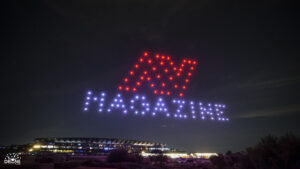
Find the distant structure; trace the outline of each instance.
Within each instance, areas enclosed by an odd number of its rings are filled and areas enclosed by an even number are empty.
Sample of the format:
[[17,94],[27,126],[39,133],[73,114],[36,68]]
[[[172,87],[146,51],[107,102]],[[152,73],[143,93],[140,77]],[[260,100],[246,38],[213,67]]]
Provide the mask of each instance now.
[[19,153],[23,155],[28,155],[33,156],[37,159],[50,158],[57,162],[77,160],[83,160],[97,158],[105,159],[108,154],[113,150],[122,149],[126,150],[130,153],[137,153],[145,157],[161,155],[161,154],[173,159],[188,159],[190,158],[207,159],[213,156],[219,155],[215,153],[189,153],[175,149],[167,147],[167,145],[162,143],[146,141],[128,140],[124,139],[106,138],[99,138],[57,137],[53,137],[49,138],[36,138],[33,144],[16,145],[6,146],[0,146],[0,152],[15,152]]
[[33,146],[29,150],[30,152],[35,153],[41,154],[54,153],[69,153],[74,154],[97,155],[103,155],[114,149],[124,149],[129,151],[127,152],[138,152],[136,153],[145,152],[151,152],[152,150],[169,151],[170,149],[166,147],[166,144],[159,143],[155,142],[144,141],[128,140],[123,139],[105,138],[69,138],[71,137],[64,138],[60,138],[56,137],[54,138],[36,138]]

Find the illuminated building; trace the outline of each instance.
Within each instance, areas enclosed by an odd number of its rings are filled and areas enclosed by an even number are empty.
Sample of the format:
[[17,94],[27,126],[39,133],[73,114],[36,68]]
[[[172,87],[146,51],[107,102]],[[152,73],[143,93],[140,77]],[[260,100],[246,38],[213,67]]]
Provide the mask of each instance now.
[[152,150],[157,149],[164,151],[169,150],[166,145],[161,143],[144,141],[128,140],[121,139],[101,138],[36,138],[33,146],[29,150],[29,152],[36,153],[58,153],[91,154],[95,155],[99,154],[103,154],[107,153],[112,150],[117,149],[125,149],[131,152],[141,152],[143,151],[148,152]]
[[185,159],[189,158],[200,159],[208,159],[212,156],[216,156],[219,154],[213,153],[194,153],[190,154],[186,152],[171,148],[167,147],[166,144],[155,142],[143,141],[131,140],[108,138],[82,138],[60,137],[54,137],[52,138],[36,138],[33,144],[30,144],[14,146],[0,147],[0,149],[6,149],[11,151],[16,150],[21,153],[29,154],[34,155],[38,155],[35,157],[53,157],[52,155],[60,154],[57,158],[67,155],[72,155],[72,157],[81,158],[83,157],[92,158],[99,156],[105,157],[107,155],[113,150],[120,149],[124,149],[131,153],[138,153],[144,157],[155,156],[162,154],[172,159],[176,159],[180,158]]

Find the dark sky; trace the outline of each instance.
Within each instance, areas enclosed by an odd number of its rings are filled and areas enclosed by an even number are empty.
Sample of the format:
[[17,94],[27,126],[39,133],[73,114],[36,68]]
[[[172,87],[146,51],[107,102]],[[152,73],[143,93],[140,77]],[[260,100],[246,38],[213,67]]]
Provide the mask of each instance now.
[[[156,141],[166,143],[170,146],[189,151],[225,152],[226,150],[239,151],[255,144],[261,137],[269,134],[280,135],[290,132],[300,135],[300,69],[297,60],[299,56],[299,20],[295,3],[284,1],[216,1],[208,0],[186,1],[158,1],[154,0],[144,1],[137,0],[123,1],[49,1],[13,1],[9,4],[5,4],[6,9],[2,26],[1,73],[0,145],[31,143],[35,137],[109,137]],[[125,71],[129,70],[137,59],[146,49],[170,55],[177,60],[190,56],[197,59],[199,63],[191,84],[186,92],[186,99],[215,101],[224,103],[228,106],[227,115],[232,121],[224,123],[196,120],[179,120],[162,118],[122,116],[117,113],[109,115],[99,115],[94,111],[82,113],[82,104],[86,90],[90,89],[110,91],[112,96]]]

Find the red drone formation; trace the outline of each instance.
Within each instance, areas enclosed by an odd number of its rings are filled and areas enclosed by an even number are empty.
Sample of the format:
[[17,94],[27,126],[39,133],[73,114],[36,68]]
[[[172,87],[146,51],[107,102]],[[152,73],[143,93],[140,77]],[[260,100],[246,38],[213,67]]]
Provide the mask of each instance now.
[[175,64],[172,60],[170,56],[166,56],[157,54],[152,56],[145,52],[144,56],[140,57],[137,63],[135,64],[133,69],[129,71],[128,75],[123,79],[122,84],[118,86],[118,90],[130,92],[130,91],[135,92],[143,85],[148,85],[152,89],[154,94],[159,95],[176,95],[182,97],[183,95],[183,91],[187,89],[187,86],[190,81],[190,79],[197,63],[195,60],[187,59],[182,60],[181,64],[175,66]]

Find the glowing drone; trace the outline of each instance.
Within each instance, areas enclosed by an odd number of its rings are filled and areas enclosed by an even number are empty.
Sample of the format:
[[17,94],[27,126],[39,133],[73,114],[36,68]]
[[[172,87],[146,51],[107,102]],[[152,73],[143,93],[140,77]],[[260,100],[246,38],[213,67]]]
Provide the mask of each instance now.
[[[170,56],[158,55],[160,54],[151,55],[146,52],[139,58],[137,63],[134,64],[133,69],[128,71],[128,75],[124,77],[121,84],[117,88],[119,91],[128,96],[132,95],[128,102],[124,99],[121,93],[117,93],[115,97],[110,99],[107,103],[106,92],[100,92],[100,95],[94,95],[92,91],[88,91],[84,103],[84,111],[89,111],[91,103],[98,103],[98,112],[105,112],[120,111],[124,114],[132,113],[132,114],[144,116],[150,114],[153,116],[163,115],[167,118],[172,117],[186,119],[190,117],[193,119],[200,119],[204,120],[207,119],[219,121],[229,121],[229,119],[224,116],[224,109],[227,107],[223,104],[215,104],[209,103],[205,104],[201,102],[192,100],[186,101],[183,98],[183,93],[187,88],[187,86],[190,82],[191,77],[197,63],[195,60],[189,59],[183,59],[181,63],[177,66],[172,60]],[[154,104],[149,102],[149,101],[145,95],[138,94],[140,87],[148,86],[152,91],[154,95],[158,95],[158,99]],[[170,99],[171,96],[179,97],[177,98]]]

